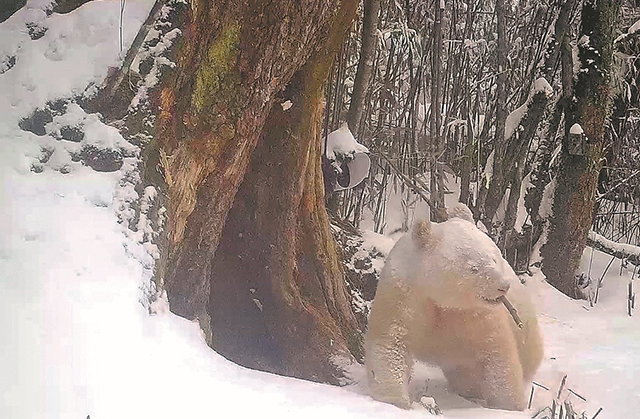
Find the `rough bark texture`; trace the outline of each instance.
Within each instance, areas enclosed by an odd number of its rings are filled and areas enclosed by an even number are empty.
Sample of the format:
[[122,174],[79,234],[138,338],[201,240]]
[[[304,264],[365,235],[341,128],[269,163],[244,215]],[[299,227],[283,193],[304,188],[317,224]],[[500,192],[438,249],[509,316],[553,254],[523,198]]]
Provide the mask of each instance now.
[[505,213],[504,223],[502,231],[498,241],[499,248],[506,254],[506,250],[511,250],[512,240],[513,237],[518,235],[518,232],[514,228],[517,218],[518,208],[518,204],[520,196],[520,192],[524,175],[524,168],[526,157],[526,150],[522,152],[512,172],[510,183],[510,192]]
[[[324,207],[319,148],[324,85],[332,60],[355,15],[356,1],[222,1],[194,0],[187,14],[182,38],[177,49],[177,69],[171,79],[165,82],[159,93],[156,142],[168,191],[169,214],[168,233],[170,253],[165,267],[161,267],[172,312],[199,321],[210,344],[222,354],[243,365],[294,376],[337,383],[339,375],[332,356],[359,356],[360,340],[356,322],[351,311]],[[288,100],[294,105],[286,112],[280,104]]]
[[323,381],[336,381],[330,357],[341,352],[348,357],[348,347],[358,353],[359,337],[344,289],[338,260],[326,213],[323,209],[323,183],[321,171],[319,142],[304,139],[319,139],[322,114],[322,81],[314,71],[315,63],[310,63],[297,73],[283,95],[295,105],[286,112],[279,105],[273,108],[225,226],[212,266],[211,297],[209,309],[212,318],[213,346],[221,353],[247,366]]
[[[511,192],[515,191],[518,196],[522,179],[524,172],[520,169],[524,164],[528,149],[542,119],[548,102],[548,98],[545,92],[538,92],[531,99],[524,116],[510,137],[503,139],[504,146],[501,151],[494,156],[494,170],[499,166],[502,179],[499,182],[492,180],[489,189],[485,215],[492,219],[506,192],[507,187],[511,184]],[[515,220],[515,214],[508,214],[513,220],[505,220],[504,232],[514,226],[510,222]],[[516,179],[518,171],[521,179]],[[517,211],[517,206],[512,208]],[[490,201],[489,197],[494,197]]]
[[355,133],[359,132],[359,128],[365,103],[366,93],[370,84],[378,37],[377,30],[378,17],[380,6],[380,0],[364,0],[364,13],[362,27],[362,45],[350,103],[347,118],[347,122],[351,131]]
[[562,85],[562,94],[555,102],[546,130],[538,148],[536,162],[531,174],[530,180],[532,187],[528,188],[525,198],[525,206],[530,214],[533,226],[531,242],[537,242],[543,231],[546,220],[539,217],[539,211],[545,187],[551,180],[550,166],[552,154],[560,140],[557,136],[566,104],[568,104],[573,93],[573,63],[571,43],[571,13],[575,4],[575,0],[567,0],[562,3],[555,25],[555,39],[551,41],[549,46],[551,50],[545,64],[544,72],[546,80],[554,80],[558,65],[561,63]]
[[[547,242],[541,250],[543,261],[543,270],[549,282],[561,291],[572,297],[580,297],[574,275],[586,243],[587,235],[592,222],[596,188],[605,144],[605,124],[610,115],[612,94],[611,81],[613,54],[613,42],[619,14],[620,1],[599,1],[583,3],[581,34],[589,37],[589,43],[579,43],[579,57],[584,71],[580,72],[573,90],[576,101],[565,113],[565,130],[556,190],[553,203],[553,214]],[[570,127],[576,122],[581,125],[589,141],[589,148],[587,154],[582,156],[569,155],[567,145]],[[571,70],[564,68],[563,75]]]

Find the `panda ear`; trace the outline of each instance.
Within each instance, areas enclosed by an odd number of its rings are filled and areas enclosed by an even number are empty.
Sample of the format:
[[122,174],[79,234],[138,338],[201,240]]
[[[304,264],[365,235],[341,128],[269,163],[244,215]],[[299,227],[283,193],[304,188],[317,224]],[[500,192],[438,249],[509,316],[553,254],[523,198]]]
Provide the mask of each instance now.
[[472,212],[470,210],[465,204],[461,203],[457,203],[448,209],[447,207],[447,211],[448,219],[455,218],[459,218],[470,222],[475,224]]
[[430,242],[432,242],[432,235],[431,222],[428,220],[420,220],[415,223],[412,229],[412,237],[414,242],[421,248],[425,248],[429,246]]

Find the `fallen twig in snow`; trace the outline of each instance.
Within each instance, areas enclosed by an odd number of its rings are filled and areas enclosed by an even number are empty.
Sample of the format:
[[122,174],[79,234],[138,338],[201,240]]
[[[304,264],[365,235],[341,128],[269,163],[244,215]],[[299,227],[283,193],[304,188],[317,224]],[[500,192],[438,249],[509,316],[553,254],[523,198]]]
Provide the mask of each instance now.
[[585,398],[579,394],[573,391],[572,389],[568,388],[568,391],[572,394],[576,396],[585,402],[587,401],[586,398]]
[[[571,394],[577,397],[583,402],[587,402],[587,399],[570,388],[566,387],[568,377],[565,373],[559,385],[555,396],[551,401],[551,405],[544,407],[536,412],[532,417],[534,419],[587,419],[587,412],[584,411],[579,415],[570,399]],[[528,408],[529,410],[532,404],[534,392],[534,385],[550,391],[549,388],[532,380],[532,388],[529,399]],[[592,418],[593,419],[598,415],[602,408],[600,408]],[[563,393],[566,388],[567,392]],[[541,415],[546,412],[546,415]]]
[[530,409],[531,407],[532,402],[534,394],[535,388],[535,387],[536,386],[532,385],[529,399],[527,407],[527,409]]
[[534,381],[532,381],[532,384],[542,388],[548,391],[549,391],[551,390],[547,387],[541,384]]
[[603,409],[604,408],[600,407],[597,412],[596,412],[592,418],[593,419],[595,419],[600,413]]
[[578,419],[578,414],[573,407],[572,403],[568,400],[567,399],[564,403],[565,413],[565,418],[568,419]]

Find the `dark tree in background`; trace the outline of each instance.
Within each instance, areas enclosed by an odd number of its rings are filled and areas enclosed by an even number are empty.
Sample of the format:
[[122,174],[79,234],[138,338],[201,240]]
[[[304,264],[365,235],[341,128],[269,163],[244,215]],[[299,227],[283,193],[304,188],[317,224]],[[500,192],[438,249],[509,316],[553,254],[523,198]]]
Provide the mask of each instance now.
[[366,93],[372,78],[373,66],[378,38],[377,27],[378,23],[380,6],[380,0],[365,0],[364,3],[360,55],[348,112],[347,120],[350,130],[355,133],[359,132],[360,123],[365,106]]
[[[600,1],[584,1],[581,14],[582,20],[578,41],[580,70],[572,90],[574,99],[565,106],[565,127],[556,188],[553,203],[553,213],[547,242],[542,248],[543,270],[549,282],[565,294],[574,297],[580,297],[574,275],[585,247],[588,232],[592,224],[598,179],[606,149],[605,129],[610,116],[614,94],[612,85],[614,41],[620,14],[620,1]],[[573,155],[569,153],[570,129],[574,123],[580,124],[588,142],[587,152],[583,155]],[[571,62],[568,58],[562,60],[563,73],[572,74]],[[563,77],[563,83],[573,83],[569,77]]]
[[482,218],[486,224],[491,222],[506,190],[506,185],[507,181],[503,163],[503,159],[507,151],[507,146],[505,136],[505,126],[508,113],[507,108],[507,62],[508,44],[506,32],[505,4],[504,0],[496,0],[495,6],[497,34],[496,62],[497,66],[496,87],[496,113],[494,143],[493,175],[491,181],[487,190],[481,190],[482,210]]
[[3,0],[0,4],[0,22],[2,22],[9,18],[10,16],[26,4],[26,0]]

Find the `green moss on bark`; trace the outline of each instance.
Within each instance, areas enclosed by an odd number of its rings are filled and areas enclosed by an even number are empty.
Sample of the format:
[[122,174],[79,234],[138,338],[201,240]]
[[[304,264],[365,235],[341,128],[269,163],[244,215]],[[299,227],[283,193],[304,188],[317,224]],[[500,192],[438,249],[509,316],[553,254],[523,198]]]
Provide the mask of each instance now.
[[207,109],[224,108],[237,118],[242,101],[240,95],[240,75],[236,63],[239,50],[238,47],[240,39],[241,26],[235,21],[223,28],[219,36],[211,44],[203,60],[198,67],[196,77],[195,86],[192,96],[192,105],[197,113]]

